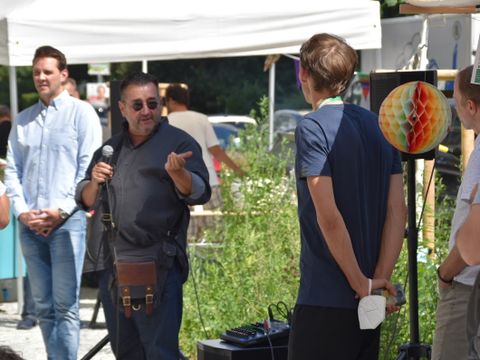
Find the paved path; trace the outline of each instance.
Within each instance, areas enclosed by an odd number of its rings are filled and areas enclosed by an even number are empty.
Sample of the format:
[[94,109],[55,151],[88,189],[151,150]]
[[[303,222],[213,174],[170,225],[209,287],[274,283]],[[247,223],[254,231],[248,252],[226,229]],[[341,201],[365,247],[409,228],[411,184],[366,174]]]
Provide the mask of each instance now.
[[[9,303],[0,303],[0,345],[8,345],[21,355],[27,360],[44,360],[47,358],[39,327],[37,326],[30,330],[16,330],[16,324],[20,317],[17,313],[17,302],[11,302]],[[80,334],[80,347],[78,357],[79,360],[108,333],[104,327],[105,322],[102,309],[98,313],[97,324],[103,327],[99,329],[89,329],[88,325],[91,319],[96,301],[96,289],[86,288],[82,288],[81,293],[80,315],[82,323],[82,328]],[[114,358],[108,343],[102,350],[95,355],[91,360],[113,360]]]

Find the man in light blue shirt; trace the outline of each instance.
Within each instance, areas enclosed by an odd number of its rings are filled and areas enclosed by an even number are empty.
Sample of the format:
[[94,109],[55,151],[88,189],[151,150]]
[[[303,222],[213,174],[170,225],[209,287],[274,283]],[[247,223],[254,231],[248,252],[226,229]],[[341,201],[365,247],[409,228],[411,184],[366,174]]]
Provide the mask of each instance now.
[[28,268],[36,311],[49,359],[68,360],[77,358],[80,325],[79,312],[79,292],[85,249],[86,217],[83,211],[77,211],[74,198],[76,184],[83,178],[93,153],[101,144],[101,130],[98,116],[90,105],[69,95],[63,85],[68,77],[65,55],[58,50],[49,46],[42,46],[36,50],[33,60],[33,80],[40,98],[39,102],[22,111],[15,120],[9,138],[5,176],[8,196],[14,213],[20,222],[20,241]]

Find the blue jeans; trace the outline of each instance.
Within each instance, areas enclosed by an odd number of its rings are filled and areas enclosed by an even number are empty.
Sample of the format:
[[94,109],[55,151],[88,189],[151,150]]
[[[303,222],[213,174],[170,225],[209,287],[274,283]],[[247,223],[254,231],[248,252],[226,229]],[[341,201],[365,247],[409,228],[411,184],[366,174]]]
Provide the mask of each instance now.
[[86,218],[83,211],[78,211],[47,237],[37,235],[24,226],[20,226],[20,239],[23,253],[27,264],[33,298],[35,302],[35,308],[49,360],[76,360],[79,343],[80,320],[79,315],[79,297],[81,277],[85,250]]
[[27,273],[23,280],[23,301],[24,301],[21,315],[22,319],[27,319],[36,320],[35,311],[35,304],[33,299],[29,277]]
[[182,275],[179,267],[176,262],[173,268],[169,271],[160,301],[155,304],[152,316],[146,316],[144,310],[133,311],[131,318],[127,319],[122,311],[113,303],[110,288],[112,276],[112,270],[99,271],[99,290],[107,324],[111,347],[117,359],[132,360],[179,360],[179,343],[178,339],[182,316],[183,295],[182,288]]

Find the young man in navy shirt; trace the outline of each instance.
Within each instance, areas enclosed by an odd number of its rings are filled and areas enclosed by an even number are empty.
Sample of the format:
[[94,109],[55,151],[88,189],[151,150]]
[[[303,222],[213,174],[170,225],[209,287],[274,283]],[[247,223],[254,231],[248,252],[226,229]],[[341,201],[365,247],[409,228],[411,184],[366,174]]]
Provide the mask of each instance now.
[[300,78],[305,99],[314,109],[297,126],[295,135],[297,151],[295,165],[298,199],[298,213],[301,230],[300,286],[292,324],[289,347],[289,359],[357,359],[372,360],[378,357],[380,327],[370,330],[360,330],[357,310],[360,299],[369,295],[372,289],[385,288],[392,294],[396,293],[389,280],[402,246],[406,216],[400,155],[383,137],[375,114],[355,105],[343,103],[340,97],[352,78],[357,61],[357,54],[343,39],[327,34],[317,34],[303,44],[300,53]]

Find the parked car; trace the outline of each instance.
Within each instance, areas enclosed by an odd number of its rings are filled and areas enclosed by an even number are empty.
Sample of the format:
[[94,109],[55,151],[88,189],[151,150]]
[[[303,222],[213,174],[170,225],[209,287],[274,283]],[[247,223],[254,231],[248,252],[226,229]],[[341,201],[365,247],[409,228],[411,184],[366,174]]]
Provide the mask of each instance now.
[[303,117],[303,116],[299,111],[287,109],[281,109],[283,110],[278,110],[274,112],[274,135],[279,132],[283,133],[291,131],[294,131],[298,123]]
[[[238,128],[230,124],[226,123],[213,123],[212,125],[219,142],[220,147],[225,150],[231,147],[238,149],[240,142],[238,135]],[[217,174],[218,175],[221,171],[222,166],[221,162],[214,157],[213,158],[214,167]]]
[[239,129],[244,129],[246,125],[252,125],[256,126],[257,124],[256,120],[248,116],[238,115],[209,115],[208,120],[213,124],[226,124],[234,126]]
[[280,131],[275,134],[273,145],[271,152],[273,154],[278,158],[286,161],[286,173],[290,174],[294,171],[295,153],[296,149],[295,144],[294,130],[290,130],[288,131]]
[[214,123],[212,125],[216,135],[219,141],[220,146],[225,150],[229,147],[233,146],[234,147],[238,148],[240,140],[238,136],[238,128],[232,125],[224,123]]
[[295,153],[295,141],[294,137],[295,129],[300,120],[303,119],[303,113],[296,110],[288,109],[276,110],[274,114],[274,140],[271,152],[279,158],[286,160],[287,164],[286,173],[292,173],[294,169]]

